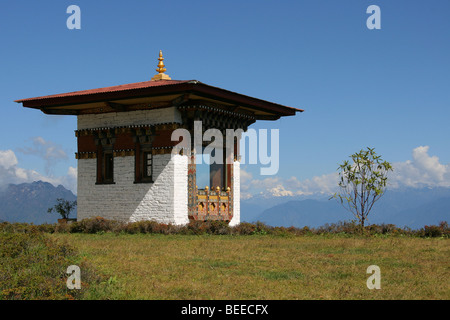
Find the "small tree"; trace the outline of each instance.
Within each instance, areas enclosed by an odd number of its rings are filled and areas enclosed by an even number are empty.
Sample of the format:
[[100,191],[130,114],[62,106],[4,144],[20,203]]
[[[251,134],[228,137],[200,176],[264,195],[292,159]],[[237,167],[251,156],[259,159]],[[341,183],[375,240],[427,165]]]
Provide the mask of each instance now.
[[379,200],[385,192],[387,181],[387,173],[393,169],[390,163],[381,159],[375,152],[373,148],[367,148],[367,150],[363,150],[350,156],[353,162],[345,161],[338,168],[340,180],[339,181],[340,192],[334,194],[330,199],[334,198],[338,199],[343,206],[348,210],[353,213],[358,220],[362,229],[369,214],[375,202]]
[[64,219],[68,219],[71,212],[77,205],[77,201],[70,201],[60,198],[57,199],[57,204],[52,207],[48,209],[48,213],[56,212],[57,213]]

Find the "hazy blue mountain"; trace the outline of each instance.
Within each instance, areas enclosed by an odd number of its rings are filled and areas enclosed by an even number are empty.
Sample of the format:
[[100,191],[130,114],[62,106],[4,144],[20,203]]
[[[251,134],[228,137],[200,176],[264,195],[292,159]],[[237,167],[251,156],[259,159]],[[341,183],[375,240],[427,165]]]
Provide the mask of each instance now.
[[374,223],[391,223],[400,227],[407,226],[414,229],[420,228],[426,225],[434,224],[436,225],[441,221],[448,221],[450,216],[450,188],[405,188],[389,191],[375,204],[374,208],[369,217],[369,222]]
[[[401,188],[387,191],[383,197],[376,203],[368,218],[368,223],[391,223],[401,227],[409,227],[415,229],[423,227],[424,225],[437,224],[441,221],[448,221],[450,216],[450,188]],[[266,201],[262,198],[257,199],[258,205],[252,206],[250,201],[246,200],[241,201],[241,221],[253,222],[260,221],[273,226],[317,227],[329,223],[354,219],[353,215],[342,207],[336,200],[326,200],[324,196],[313,199],[295,199],[291,197],[285,197],[273,206],[274,200]]]
[[320,194],[311,195],[307,196],[303,195],[297,196],[270,196],[262,194],[258,194],[248,199],[241,200],[240,206],[241,210],[240,215],[241,221],[251,222],[255,222],[260,214],[261,214],[266,210],[275,206],[286,203],[292,201],[300,201],[309,199],[320,200],[325,200],[330,197]]
[[305,200],[291,201],[281,204],[275,206],[262,212],[256,219],[269,225],[289,227],[289,226],[302,227],[306,226],[313,227],[317,227],[325,224],[326,223],[333,223],[344,220],[349,220],[353,217],[341,206],[335,201],[324,201],[309,199]]
[[417,207],[403,210],[395,214],[392,218],[392,223],[401,226],[405,225],[415,229],[423,227],[425,225],[438,225],[442,221],[449,221],[450,215],[450,197],[445,197],[447,198],[442,198],[431,201]]
[[[25,183],[16,185],[12,184],[0,190],[0,220],[11,222],[24,222],[37,224],[48,223],[55,223],[60,216],[55,213],[47,213],[48,208],[53,207],[56,203],[56,198],[62,198],[71,201],[76,200],[76,196],[70,191],[66,189],[61,185],[55,187],[51,184],[46,182],[39,181],[31,183]],[[72,212],[71,216],[75,217],[77,212]]]

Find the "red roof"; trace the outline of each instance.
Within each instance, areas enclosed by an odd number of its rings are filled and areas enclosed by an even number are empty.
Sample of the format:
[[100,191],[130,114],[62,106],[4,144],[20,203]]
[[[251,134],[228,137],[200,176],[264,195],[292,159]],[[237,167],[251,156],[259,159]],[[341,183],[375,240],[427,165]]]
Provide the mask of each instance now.
[[186,94],[229,104],[236,106],[242,106],[255,110],[260,116],[255,117],[258,119],[265,119],[264,113],[275,119],[281,116],[289,116],[294,115],[298,112],[303,112],[303,110],[274,103],[208,85],[196,80],[161,80],[159,81],[147,81],[120,85],[101,88],[64,93],[17,100],[15,102],[22,103],[24,107],[36,108],[46,113],[59,114],[59,108],[63,107],[67,110],[72,106],[77,106],[107,101],[116,101],[147,97],[160,97],[174,95],[181,95]]
[[106,93],[129,90],[147,88],[151,87],[164,86],[182,83],[186,83],[191,80],[165,80],[163,81],[148,81],[126,84],[120,85],[101,88],[77,91],[59,94],[50,95],[31,98],[16,100],[14,101],[19,103],[27,101],[32,101],[46,99],[58,98],[78,96],[83,96],[100,93]]

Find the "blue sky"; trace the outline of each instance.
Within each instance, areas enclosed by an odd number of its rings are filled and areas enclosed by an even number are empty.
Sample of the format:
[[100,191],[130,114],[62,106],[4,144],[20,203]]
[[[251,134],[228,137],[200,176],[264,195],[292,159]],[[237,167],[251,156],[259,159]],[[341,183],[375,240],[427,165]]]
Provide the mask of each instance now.
[[[23,108],[13,101],[17,99],[149,80],[154,75],[159,49],[163,50],[167,72],[173,79],[195,79],[211,85],[289,106],[306,109],[304,113],[273,122],[261,121],[251,127],[280,129],[280,169],[276,177],[259,176],[257,166],[244,165],[243,181],[256,190],[277,187],[292,190],[315,190],[330,184],[337,165],[353,153],[368,146],[373,147],[386,160],[396,164],[399,170],[394,180],[400,184],[450,185],[450,2],[446,0],[424,1],[347,0],[271,1],[101,1],[45,1],[5,1],[0,12],[1,73],[0,116],[0,184],[24,181],[39,177],[73,188],[77,164],[74,155],[76,151],[76,118],[69,116],[48,116],[39,111]],[[81,8],[81,30],[70,30],[66,27],[67,7],[74,4]],[[381,10],[381,30],[369,30],[366,25],[368,5],[378,5]]]

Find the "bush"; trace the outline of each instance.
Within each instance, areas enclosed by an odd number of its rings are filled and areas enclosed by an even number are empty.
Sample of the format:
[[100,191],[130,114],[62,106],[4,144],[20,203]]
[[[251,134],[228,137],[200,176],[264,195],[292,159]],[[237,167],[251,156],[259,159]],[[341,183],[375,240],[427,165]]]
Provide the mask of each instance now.
[[233,234],[242,235],[250,235],[255,233],[256,227],[254,224],[246,222],[243,222],[233,227],[232,228],[232,232]]
[[423,233],[425,237],[439,237],[443,235],[442,229],[437,226],[431,225],[432,226],[427,226],[427,224],[424,228],[424,232]]
[[[27,300],[31,299],[48,300],[75,299],[82,298],[92,284],[99,283],[101,279],[93,272],[91,267],[84,261],[78,264],[79,258],[72,247],[49,238],[35,226],[18,225],[10,225],[9,231],[5,231],[5,225],[2,225],[2,232],[0,232],[0,273],[0,300]],[[66,272],[67,267],[74,264],[78,265],[82,271],[82,290],[69,290],[66,285],[67,276]]]
[[92,234],[93,233],[97,233],[101,231],[107,231],[108,224],[107,220],[101,217],[96,217],[94,218],[84,219],[79,222],[79,226],[73,229],[81,230],[81,232],[86,233]]
[[326,224],[320,227],[313,231],[315,233],[320,233],[318,234],[327,233],[331,233],[336,234],[340,233],[349,234],[361,234],[361,227],[356,221],[352,220],[350,221],[340,221],[336,223],[328,224]]
[[153,233],[157,232],[158,228],[157,223],[153,221],[140,221],[138,222],[128,223],[124,228],[125,232],[133,234],[136,233]]
[[369,234],[384,234],[382,235],[389,234],[398,234],[401,229],[397,228],[395,225],[391,224],[383,224],[379,225],[373,224],[366,227],[365,226],[365,231]]
[[262,222],[258,221],[257,221],[255,225],[255,229],[253,233],[254,234],[263,234],[261,235],[268,234],[272,234],[273,228],[273,227],[268,226]]
[[427,237],[450,237],[450,231],[447,222],[442,222],[437,226],[426,226],[419,230],[413,230],[406,228],[399,228],[392,224],[374,224],[367,226],[363,229],[356,221],[342,221],[330,224],[326,224],[317,228],[310,228],[306,226],[302,228],[290,227],[275,227],[269,226],[261,222],[251,223],[243,222],[231,228],[227,222],[218,220],[198,221],[191,221],[187,224],[182,226],[178,225],[160,223],[146,220],[134,222],[128,222],[109,220],[100,217],[96,217],[73,222],[53,225],[36,225],[21,223],[10,223],[4,222],[0,223],[0,232],[8,232],[25,233],[42,232],[51,233],[55,232],[62,233],[102,233],[107,232],[137,234],[176,234],[199,235],[207,234],[216,235],[258,235],[293,236],[327,234],[358,235],[364,234],[366,236],[377,235],[396,236],[401,235]]
[[206,222],[207,226],[208,234],[221,235],[226,235],[231,234],[231,229],[228,224],[228,223],[224,221],[212,220],[213,221],[208,221]]
[[434,225],[428,226],[429,225],[424,226],[424,228],[420,230],[420,235],[423,237],[447,237],[447,239],[450,235],[450,232],[447,221],[442,221],[438,226]]
[[117,232],[123,229],[123,222],[111,220],[108,220],[102,217],[93,217],[95,218],[82,219],[84,220],[74,222],[68,225],[70,232],[74,233],[78,232],[92,234],[104,232]]
[[214,220],[202,221],[192,220],[186,225],[179,228],[177,233],[184,234],[200,235],[205,234],[213,234],[220,235],[231,234],[231,228],[229,227],[227,222],[223,221]]
[[201,221],[191,220],[190,220],[188,224],[183,229],[182,233],[187,234],[201,235],[206,233],[207,225]]

